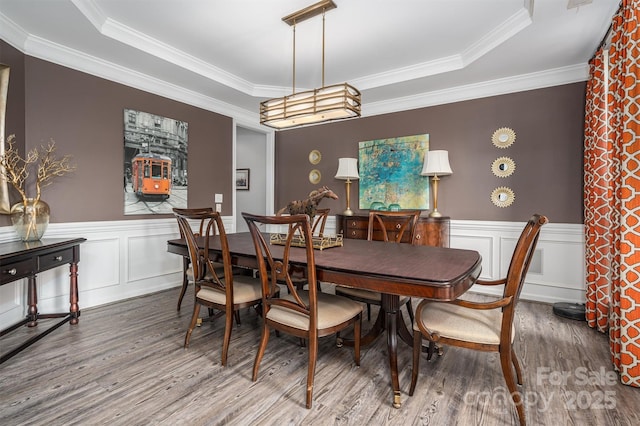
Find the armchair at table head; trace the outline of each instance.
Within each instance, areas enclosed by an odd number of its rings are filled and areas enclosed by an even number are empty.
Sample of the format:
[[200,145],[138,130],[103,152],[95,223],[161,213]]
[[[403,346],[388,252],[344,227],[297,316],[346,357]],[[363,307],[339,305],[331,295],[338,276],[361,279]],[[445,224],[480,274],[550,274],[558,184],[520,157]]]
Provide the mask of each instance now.
[[[369,215],[367,238],[369,241],[376,240],[381,240],[387,242],[400,243],[404,238],[413,245],[421,210],[410,210],[394,212],[386,211],[376,211],[370,210]],[[370,322],[370,315],[371,305],[381,306],[382,302],[382,295],[378,292],[347,287],[337,286],[335,292],[336,294],[359,301],[367,305],[367,317]],[[410,297],[403,297],[400,301],[400,306],[406,305],[410,319],[413,321],[413,311]]]
[[[226,365],[227,358],[234,317],[239,320],[239,310],[246,307],[258,307],[262,300],[260,281],[252,276],[239,274],[235,276],[226,234],[220,214],[216,212],[186,213],[178,211],[174,213],[187,244],[190,261],[194,270],[195,299],[192,317],[185,339],[184,346],[188,348],[191,335],[198,321],[200,306],[207,306],[212,312],[214,308],[220,311],[219,316],[225,316],[225,330],[222,349],[221,360],[222,365]],[[213,253],[210,252],[210,237],[218,236],[220,243],[222,259],[222,270],[211,259]],[[202,223],[200,239],[190,226],[189,219],[199,219]]]
[[[305,248],[292,247],[294,233],[302,233],[306,241],[311,241],[311,228],[309,218],[306,214],[287,216],[261,216],[242,213],[248,225],[254,244],[259,265],[259,275],[262,281],[263,309],[263,329],[259,348],[255,360],[252,377],[253,381],[257,380],[259,366],[265,352],[271,329],[293,335],[308,341],[308,361],[306,406],[311,409],[314,378],[318,346],[318,338],[336,333],[352,325],[354,326],[354,354],[356,366],[360,364],[360,330],[362,305],[346,298],[317,291],[314,248],[308,243]],[[262,224],[273,225],[288,225],[289,232],[284,245],[272,245],[258,227]],[[306,275],[309,282],[308,290],[299,289],[291,280],[290,273],[292,260],[298,265],[306,265]],[[284,282],[290,293],[280,298],[273,295],[279,282]]]
[[410,395],[413,395],[417,381],[423,337],[429,341],[429,349],[428,360],[432,357],[436,343],[462,347],[482,351],[499,352],[502,373],[517,410],[518,417],[521,425],[526,423],[523,402],[512,373],[515,368],[517,383],[523,385],[521,365],[513,348],[515,327],[513,323],[515,310],[538,239],[541,227],[549,221],[546,216],[534,214],[526,224],[520,236],[513,253],[506,278],[492,281],[477,280],[476,285],[505,285],[501,299],[489,302],[473,302],[460,299],[450,302],[421,301],[416,309],[414,326],[413,359],[413,368]]

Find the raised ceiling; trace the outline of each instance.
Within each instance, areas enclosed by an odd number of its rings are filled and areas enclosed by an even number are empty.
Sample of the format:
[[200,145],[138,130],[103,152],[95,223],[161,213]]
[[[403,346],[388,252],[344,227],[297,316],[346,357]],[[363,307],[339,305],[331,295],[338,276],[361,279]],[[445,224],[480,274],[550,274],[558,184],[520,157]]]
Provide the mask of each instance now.
[[[606,33],[619,2],[615,0],[596,0],[580,2],[565,0],[334,0],[338,7],[326,13],[325,84],[348,82],[362,91],[363,116],[467,99],[586,80],[588,61]],[[259,101],[292,93],[292,28],[282,21],[282,17],[312,4],[313,0],[0,0],[0,37],[26,54],[176,99],[257,124]],[[296,90],[321,87],[322,17],[317,17],[296,25]]]

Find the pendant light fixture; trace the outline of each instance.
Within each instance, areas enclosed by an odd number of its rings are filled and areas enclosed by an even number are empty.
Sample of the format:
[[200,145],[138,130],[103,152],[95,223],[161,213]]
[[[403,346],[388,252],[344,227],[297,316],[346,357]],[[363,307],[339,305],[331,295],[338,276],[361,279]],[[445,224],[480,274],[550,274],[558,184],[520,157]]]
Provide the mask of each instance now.
[[[325,20],[324,16],[326,11],[336,8],[336,4],[331,0],[323,0],[315,4],[307,7],[282,18],[283,21],[293,27],[293,94],[280,98],[276,98],[261,102],[260,107],[260,123],[277,129],[282,129],[340,119],[360,117],[361,113],[361,94],[357,89],[347,83],[325,86],[324,81]],[[322,88],[296,93],[295,80],[295,28],[296,24],[321,14],[323,18],[322,33]]]

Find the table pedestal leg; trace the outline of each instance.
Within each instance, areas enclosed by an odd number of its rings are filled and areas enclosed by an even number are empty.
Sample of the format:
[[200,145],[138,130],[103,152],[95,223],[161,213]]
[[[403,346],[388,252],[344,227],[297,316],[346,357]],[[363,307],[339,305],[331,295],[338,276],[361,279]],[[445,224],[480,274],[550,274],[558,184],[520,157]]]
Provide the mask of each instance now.
[[393,408],[401,408],[401,398],[398,374],[397,359],[397,323],[399,307],[399,296],[395,295],[389,295],[382,293],[382,305],[386,315],[386,320],[387,340],[389,359],[389,366],[391,374],[391,383],[393,391]]

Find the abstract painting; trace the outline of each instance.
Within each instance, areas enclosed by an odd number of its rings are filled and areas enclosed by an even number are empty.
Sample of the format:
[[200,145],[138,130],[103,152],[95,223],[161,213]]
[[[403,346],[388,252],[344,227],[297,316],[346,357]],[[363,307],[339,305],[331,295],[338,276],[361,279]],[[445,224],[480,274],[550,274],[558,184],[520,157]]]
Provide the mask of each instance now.
[[425,154],[429,147],[429,134],[416,135],[359,142],[359,209],[364,210],[370,209],[372,203],[384,210],[390,206],[401,209],[414,209],[429,210],[429,177],[420,175],[422,168]]

